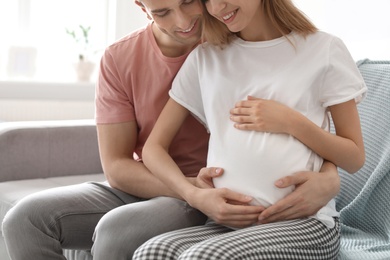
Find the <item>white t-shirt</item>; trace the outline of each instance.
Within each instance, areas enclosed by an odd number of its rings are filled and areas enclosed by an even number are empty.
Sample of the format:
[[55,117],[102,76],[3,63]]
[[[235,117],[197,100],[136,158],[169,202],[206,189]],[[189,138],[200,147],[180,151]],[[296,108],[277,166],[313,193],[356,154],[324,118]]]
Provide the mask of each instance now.
[[[276,202],[291,192],[292,188],[279,189],[275,187],[274,182],[281,177],[301,171],[319,171],[323,161],[317,154],[290,135],[250,131],[237,130],[229,118],[229,112],[238,101],[247,99],[248,95],[260,98],[276,100],[298,111],[324,129],[329,130],[329,120],[327,107],[354,99],[358,102],[362,99],[366,91],[366,87],[353,59],[340,39],[323,32],[317,32],[304,38],[292,32],[289,36],[291,43],[285,37],[263,42],[247,42],[238,38],[223,49],[206,43],[198,47],[190,54],[174,80],[170,95],[176,101],[191,111],[199,120],[203,122],[211,134],[210,138],[207,165],[221,167],[225,170],[223,176],[214,179],[214,186],[223,187],[254,197],[253,203],[268,206]],[[318,213],[316,217],[331,227],[335,224],[332,217],[338,215],[335,209],[334,201],[332,201]]]

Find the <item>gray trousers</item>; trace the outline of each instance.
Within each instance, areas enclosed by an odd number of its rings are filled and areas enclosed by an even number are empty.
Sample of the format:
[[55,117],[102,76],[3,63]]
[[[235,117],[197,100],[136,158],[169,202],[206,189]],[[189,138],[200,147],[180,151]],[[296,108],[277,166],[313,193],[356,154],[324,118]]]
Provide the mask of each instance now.
[[8,212],[4,219],[2,228],[8,252],[13,260],[21,260],[30,259],[45,260],[66,259],[63,255],[63,249],[72,249],[91,250],[94,259],[113,259],[117,260],[126,259],[131,259],[134,252],[139,246],[152,237],[173,230],[204,224],[207,218],[200,212],[194,209],[181,200],[165,197],[158,197],[146,200],[135,197],[110,187],[105,183],[84,183],[75,185],[51,189],[33,194],[23,199]]

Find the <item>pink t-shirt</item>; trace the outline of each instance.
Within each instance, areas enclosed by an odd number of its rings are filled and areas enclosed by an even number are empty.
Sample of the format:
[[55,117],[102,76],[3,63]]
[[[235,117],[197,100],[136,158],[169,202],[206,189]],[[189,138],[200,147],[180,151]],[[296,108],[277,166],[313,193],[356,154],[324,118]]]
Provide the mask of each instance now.
[[[107,124],[136,121],[138,128],[138,138],[134,153],[134,159],[141,159],[143,146],[168,98],[168,93],[173,80],[188,54],[173,58],[164,56],[156,43],[152,30],[152,25],[148,24],[147,26],[128,35],[107,48],[101,60],[98,83],[96,89],[96,111],[95,118],[97,124]],[[189,116],[170,146],[170,154],[186,176],[193,176],[198,173],[200,168],[206,165],[207,148],[209,135],[203,125],[191,116]]]

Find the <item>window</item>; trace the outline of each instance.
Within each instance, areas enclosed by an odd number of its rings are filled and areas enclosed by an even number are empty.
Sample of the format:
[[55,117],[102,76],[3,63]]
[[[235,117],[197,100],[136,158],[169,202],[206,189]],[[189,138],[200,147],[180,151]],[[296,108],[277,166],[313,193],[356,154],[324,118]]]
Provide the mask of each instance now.
[[[13,78],[18,80],[59,81],[75,81],[75,75],[72,65],[77,59],[77,46],[70,36],[66,34],[65,29],[78,30],[78,25],[91,26],[90,35],[91,48],[95,54],[93,57],[96,62],[100,59],[101,53],[108,44],[147,23],[146,15],[136,6],[132,0],[68,0],[64,1],[56,0],[9,0],[0,2],[0,30],[1,34],[0,49],[0,80],[7,80]],[[315,23],[320,29],[338,36],[345,42],[355,60],[364,58],[377,59],[390,59],[390,16],[386,15],[390,7],[390,1],[386,0],[293,0]]]
[[13,0],[0,2],[0,30],[2,34],[2,40],[0,44],[0,77],[5,78],[12,76],[19,78],[26,76],[52,81],[62,81],[74,78],[72,63],[78,59],[78,47],[75,40],[66,33],[66,29],[73,30],[80,34],[79,26],[90,27],[89,35],[90,47],[94,54],[92,58],[97,59],[101,51],[108,42],[108,20],[109,0],[71,0],[63,1],[41,0]]
[[[94,80],[88,83],[76,82],[76,74],[72,65],[78,58],[78,48],[72,38],[66,34],[66,27],[70,30],[78,30],[80,25],[87,27],[91,25],[90,36],[91,48],[95,53],[93,59],[98,62],[105,47],[115,40],[146,24],[148,20],[140,8],[136,6],[132,0],[56,0],[7,0],[0,2],[0,30],[1,34],[0,49],[0,121],[37,120],[56,120],[93,118],[94,112]],[[97,76],[97,63],[93,79]]]

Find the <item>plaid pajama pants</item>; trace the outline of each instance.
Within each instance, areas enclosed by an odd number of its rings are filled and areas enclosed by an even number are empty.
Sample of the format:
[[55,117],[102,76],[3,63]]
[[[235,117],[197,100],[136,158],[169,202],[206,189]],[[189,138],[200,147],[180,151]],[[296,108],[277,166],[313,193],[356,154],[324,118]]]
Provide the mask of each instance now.
[[185,260],[216,260],[251,259],[255,260],[265,259],[269,260],[273,259],[284,260],[295,259],[297,260],[336,259],[339,251],[339,223],[336,217],[336,224],[334,228],[328,228],[319,221],[312,218],[308,218],[260,225],[234,230],[224,226],[219,225],[211,221],[204,225],[187,228],[166,233],[151,239],[138,248],[133,257],[134,260],[172,260],[176,259]]

